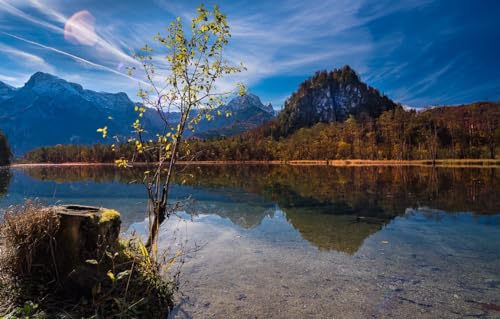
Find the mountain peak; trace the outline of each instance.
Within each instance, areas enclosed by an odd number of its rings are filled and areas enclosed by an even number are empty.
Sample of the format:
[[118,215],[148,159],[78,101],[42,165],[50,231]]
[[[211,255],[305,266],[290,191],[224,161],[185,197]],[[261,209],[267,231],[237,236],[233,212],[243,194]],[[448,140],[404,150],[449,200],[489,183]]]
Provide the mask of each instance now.
[[273,115],[274,115],[274,111],[267,106],[263,104],[258,96],[254,94],[250,93],[245,94],[234,98],[226,105],[234,111],[239,111],[247,109],[253,107],[255,107]]
[[373,88],[362,82],[356,72],[350,66],[346,65],[340,68],[329,71],[319,71],[312,77],[302,83],[299,88],[285,103],[284,109],[277,118],[277,135],[285,136],[302,127],[307,127],[320,122],[344,122],[351,114],[355,116],[364,113],[375,118],[387,110],[394,109],[397,105],[387,97],[381,94],[377,89]]
[[78,84],[69,82],[54,75],[48,73],[40,72],[35,72],[26,83],[23,89],[25,88],[29,89],[34,90],[39,93],[53,93],[57,91],[57,89],[63,89],[74,92],[79,92],[83,91],[83,87]]
[[39,71],[39,72],[34,73],[30,78],[26,84],[31,84],[50,81],[55,81],[59,80],[60,81],[65,81],[51,74],[42,72]]

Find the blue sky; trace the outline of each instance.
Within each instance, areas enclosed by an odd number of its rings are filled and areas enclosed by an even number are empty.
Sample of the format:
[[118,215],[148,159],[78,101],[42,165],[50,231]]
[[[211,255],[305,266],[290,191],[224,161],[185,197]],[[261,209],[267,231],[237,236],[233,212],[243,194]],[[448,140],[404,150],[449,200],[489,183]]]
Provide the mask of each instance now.
[[[277,109],[300,83],[318,70],[330,70],[348,63],[359,73],[362,79],[401,104],[417,107],[432,105],[457,104],[480,100],[500,100],[500,1],[492,0],[473,1],[421,0],[392,1],[388,0],[274,0],[235,1],[224,0],[216,2],[228,16],[233,36],[227,53],[231,60],[243,62],[248,70],[239,76],[220,83],[222,89],[235,81],[242,81],[266,103],[271,101]],[[134,60],[130,56],[146,43],[152,43],[152,36],[158,32],[163,32],[170,21],[178,16],[184,19],[191,18],[199,2],[180,0],[113,1],[109,0],[0,0],[0,81],[16,86],[22,86],[33,72],[40,71],[49,72],[93,90],[113,92],[125,91],[134,100],[140,74],[133,78],[126,77],[125,66],[134,66]],[[70,17],[83,10],[85,19],[90,19],[95,32],[83,39],[65,38],[64,29]],[[213,2],[206,1],[205,6],[211,6]]]

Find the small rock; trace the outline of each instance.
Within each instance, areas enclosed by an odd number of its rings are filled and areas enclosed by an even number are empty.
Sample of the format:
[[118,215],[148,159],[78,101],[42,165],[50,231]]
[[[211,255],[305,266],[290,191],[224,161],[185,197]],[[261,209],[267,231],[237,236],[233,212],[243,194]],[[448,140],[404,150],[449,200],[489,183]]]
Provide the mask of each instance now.
[[238,300],[242,301],[240,300],[244,300],[248,297],[244,294],[240,294],[237,299]]

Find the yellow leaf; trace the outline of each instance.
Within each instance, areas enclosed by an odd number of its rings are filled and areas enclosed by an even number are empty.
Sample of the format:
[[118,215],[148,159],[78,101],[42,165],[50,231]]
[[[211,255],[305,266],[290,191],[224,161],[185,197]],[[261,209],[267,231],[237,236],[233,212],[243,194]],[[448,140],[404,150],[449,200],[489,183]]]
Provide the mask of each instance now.
[[139,240],[139,242],[138,240],[140,250],[142,255],[144,256],[142,257],[147,257],[148,261],[149,259],[149,254],[144,244]]
[[108,270],[107,275],[111,280],[111,281],[115,281],[115,277],[113,273],[114,272],[109,271]]

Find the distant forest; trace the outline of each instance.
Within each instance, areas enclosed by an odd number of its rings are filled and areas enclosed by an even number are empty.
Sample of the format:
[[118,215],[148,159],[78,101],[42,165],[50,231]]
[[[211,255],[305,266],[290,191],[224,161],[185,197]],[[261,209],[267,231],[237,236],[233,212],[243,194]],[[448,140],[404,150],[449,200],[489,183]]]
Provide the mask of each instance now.
[[[319,123],[311,127],[302,128],[290,135],[284,137],[276,134],[276,120],[254,130],[235,137],[203,140],[199,139],[190,139],[184,142],[180,157],[186,160],[236,160],[324,160],[347,159],[390,160],[474,159],[496,158],[500,143],[500,104],[484,102],[464,106],[438,107],[419,112],[398,107],[384,113],[375,119],[363,113],[355,117],[351,116],[343,123]],[[122,157],[130,158],[133,149],[128,145],[118,145],[114,151],[107,145],[82,146],[74,145],[60,145],[52,147],[38,148],[27,153],[22,161],[40,163],[86,162],[111,162]],[[138,154],[137,161],[146,160]]]

